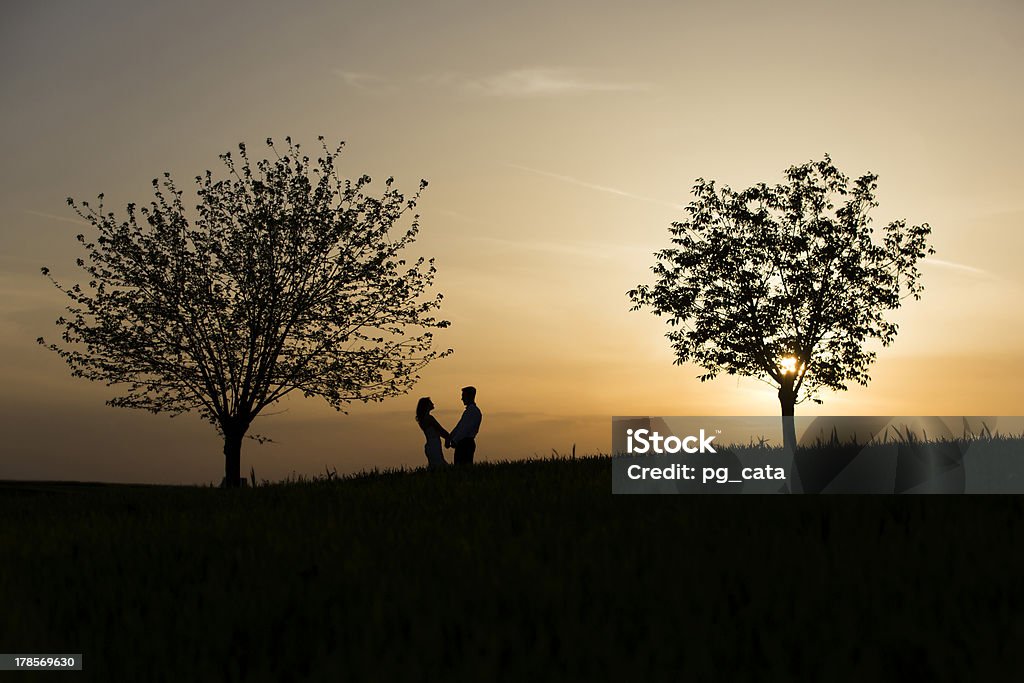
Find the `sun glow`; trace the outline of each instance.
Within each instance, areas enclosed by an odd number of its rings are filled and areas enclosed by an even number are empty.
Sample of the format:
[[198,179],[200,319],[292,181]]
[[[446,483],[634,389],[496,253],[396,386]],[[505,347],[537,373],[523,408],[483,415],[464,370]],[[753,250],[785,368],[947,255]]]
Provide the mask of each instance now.
[[795,374],[797,370],[797,358],[790,356],[783,357],[780,362],[780,368],[783,375]]

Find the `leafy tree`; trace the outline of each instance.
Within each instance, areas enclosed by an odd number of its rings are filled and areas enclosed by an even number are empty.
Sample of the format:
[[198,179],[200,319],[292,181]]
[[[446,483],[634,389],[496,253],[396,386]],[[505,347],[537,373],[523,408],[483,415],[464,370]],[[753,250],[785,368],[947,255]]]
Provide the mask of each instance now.
[[252,163],[242,143],[236,156],[222,154],[227,176],[215,180],[211,171],[195,178],[199,202],[192,219],[169,173],[153,182],[155,198],[146,208],[128,204],[126,220],[103,212],[103,194],[97,207],[68,198],[68,203],[99,232],[95,239],[77,235],[88,256],[76,262],[88,276],[87,284],[66,287],[42,270],[72,302],[57,323],[63,330],[61,345],[38,341],[62,356],[76,376],[126,387],[109,405],[176,414],[197,410],[224,438],[225,486],[240,486],[240,448],[253,420],[266,408],[296,390],[307,397],[320,396],[338,411],[353,401],[377,401],[407,392],[419,378],[417,372],[433,360],[452,352],[432,350],[432,329],[450,325],[434,316],[443,295],[428,296],[436,270],[433,259],[408,263],[399,256],[419,233],[418,214],[407,228],[395,227],[415,206],[426,181],[409,200],[396,190],[388,177],[381,197],[364,195],[370,177],[342,181],[335,168],[344,143],[331,151],[320,137],[323,154],[313,163],[289,137],[283,151],[267,140],[273,158]]
[[[934,251],[927,243],[929,224],[907,227],[905,219],[886,224],[881,241],[876,241],[868,213],[875,206],[876,174],[865,174],[851,184],[826,155],[823,160],[788,168],[783,184],[772,186],[762,183],[738,192],[699,178],[693,189],[694,199],[686,208],[687,220],[671,224],[672,247],[656,252],[655,285],[641,285],[627,293],[635,311],[647,305],[655,315],[666,316],[672,329],[667,335],[676,354],[675,363],[693,362],[706,370],[700,381],[714,379],[719,373],[755,377],[777,388],[783,416],[792,418],[796,404],[816,397],[820,389],[845,390],[849,382],[869,383],[868,369],[877,354],[864,346],[871,339],[888,346],[897,335],[897,325],[884,319],[885,312],[897,309],[908,295],[919,300],[922,290],[918,261]],[[792,419],[783,419],[786,446],[796,443]]]

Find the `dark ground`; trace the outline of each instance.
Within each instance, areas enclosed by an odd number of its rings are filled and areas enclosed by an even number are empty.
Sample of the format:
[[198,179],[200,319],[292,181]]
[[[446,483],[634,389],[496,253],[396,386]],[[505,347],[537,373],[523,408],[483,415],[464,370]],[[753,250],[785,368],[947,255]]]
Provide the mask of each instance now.
[[1024,524],[1024,501],[1016,496],[612,496],[609,458],[480,465],[466,471],[396,473],[237,490],[88,484],[0,483],[0,653],[83,653],[84,672],[0,674],[15,680],[145,681],[650,680],[863,681],[921,679],[929,681],[1004,680],[1024,638],[1024,554],[1017,550]]

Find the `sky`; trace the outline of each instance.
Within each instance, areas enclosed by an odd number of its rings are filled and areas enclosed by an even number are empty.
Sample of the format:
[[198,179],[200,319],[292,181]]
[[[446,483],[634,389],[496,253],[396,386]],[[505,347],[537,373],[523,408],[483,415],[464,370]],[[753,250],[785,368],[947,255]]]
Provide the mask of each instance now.
[[701,384],[698,366],[674,366],[662,319],[630,309],[627,290],[652,280],[653,252],[664,247],[698,176],[741,188],[757,182],[780,183],[784,169],[828,154],[846,175],[879,174],[875,226],[900,218],[932,225],[936,254],[922,264],[924,295],[890,316],[901,325],[895,344],[880,351],[869,386],[822,394],[824,405],[801,404],[798,413],[826,415],[1024,415],[1024,332],[1019,303],[1024,295],[1024,135],[1024,5],[1014,0],[867,2],[780,1],[670,2],[196,2],[5,2],[0,30],[0,127],[4,150],[0,181],[0,478],[208,484],[223,476],[222,447],[213,428],[193,415],[174,418],[104,406],[116,390],[72,377],[61,360],[35,343],[37,336],[55,337],[64,300],[38,269],[47,265],[60,280],[75,281],[76,234],[88,230],[64,201],[104,194],[109,207],[150,199],[150,180],[167,171],[183,182],[220,164],[216,156],[245,140],[253,150],[269,135],[315,146],[317,135],[346,143],[341,172],[394,178],[411,194],[422,177],[430,182],[418,206],[423,230],[411,253],[436,257],[443,316],[453,323],[436,338],[456,353],[428,367],[412,393],[338,414],[319,399],[288,400],[252,426],[275,443],[244,445],[242,469],[261,478],[425,465],[414,409],[419,396],[432,396],[440,423],[451,428],[460,414],[459,387],[475,384],[484,418],[476,458],[490,460],[609,451],[612,415],[774,415],[779,409],[775,391],[759,381],[724,378]]

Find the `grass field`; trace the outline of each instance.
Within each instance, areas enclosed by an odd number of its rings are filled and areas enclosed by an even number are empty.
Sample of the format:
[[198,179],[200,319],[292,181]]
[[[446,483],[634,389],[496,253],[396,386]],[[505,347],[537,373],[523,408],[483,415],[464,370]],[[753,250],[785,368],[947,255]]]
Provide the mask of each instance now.
[[83,653],[84,672],[6,674],[16,680],[174,681],[607,680],[904,680],[913,675],[929,681],[1000,680],[1024,638],[1024,554],[1017,551],[1024,513],[1020,497],[611,496],[611,459],[585,458],[474,466],[471,470],[393,473],[233,490],[81,484],[0,483],[0,653]]

